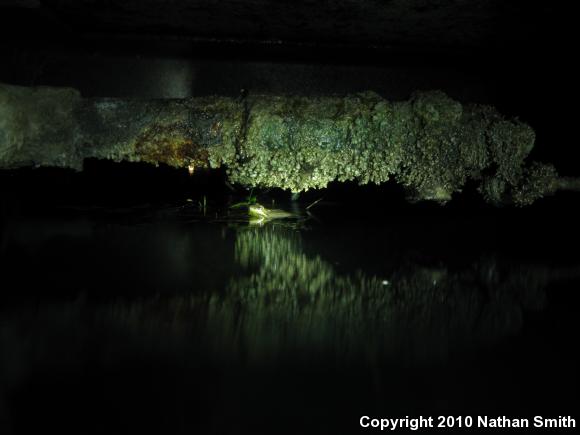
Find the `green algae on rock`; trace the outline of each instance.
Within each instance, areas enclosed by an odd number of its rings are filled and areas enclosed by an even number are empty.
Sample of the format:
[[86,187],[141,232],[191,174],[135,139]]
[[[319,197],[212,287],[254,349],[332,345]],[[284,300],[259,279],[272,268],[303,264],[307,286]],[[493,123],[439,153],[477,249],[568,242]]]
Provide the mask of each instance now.
[[248,186],[279,187],[295,192],[327,186],[328,182],[354,180],[360,183],[382,183],[392,178],[407,188],[413,199],[443,202],[450,200],[453,193],[460,191],[469,179],[480,180],[482,192],[487,201],[495,203],[512,202],[524,205],[554,191],[558,173],[549,165],[535,164],[526,169],[525,160],[534,145],[535,134],[530,127],[518,121],[505,120],[495,109],[487,106],[469,105],[464,106],[438,91],[416,93],[406,102],[388,102],[372,92],[344,97],[305,98],[301,97],[249,97],[248,102],[249,112],[245,137],[241,140],[236,161],[229,165],[229,174],[232,181]]
[[404,186],[413,200],[429,200],[445,203],[470,180],[476,181],[485,200],[493,204],[512,203],[525,206],[560,189],[578,190],[578,182],[560,178],[552,165],[525,161],[534,145],[535,135],[531,127],[517,120],[506,119],[492,107],[469,104],[463,105],[439,91],[417,92],[408,101],[390,102],[373,92],[337,97],[316,97],[253,95],[242,98],[210,97],[173,100],[83,99],[75,89],[55,88],[27,88],[0,84],[0,169],[26,166],[56,166],[80,169],[85,158],[139,161],[191,169],[226,167],[230,181],[250,187],[276,187],[296,192],[325,187],[332,181],[355,181],[361,184],[385,182],[392,179]]

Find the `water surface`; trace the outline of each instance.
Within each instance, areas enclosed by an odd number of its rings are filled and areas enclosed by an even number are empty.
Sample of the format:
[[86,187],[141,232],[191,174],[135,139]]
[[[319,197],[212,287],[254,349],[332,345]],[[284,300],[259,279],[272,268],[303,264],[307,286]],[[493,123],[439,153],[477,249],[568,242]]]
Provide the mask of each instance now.
[[361,414],[391,417],[419,414],[574,415],[578,408],[577,357],[573,354],[580,273],[580,254],[561,250],[563,234],[571,244],[580,240],[571,217],[562,219],[531,214],[490,214],[483,216],[440,212],[363,216],[323,205],[315,217],[293,204],[299,218],[251,225],[243,215],[202,210],[196,202],[124,209],[67,209],[6,219],[1,253],[4,301],[0,313],[0,416],[5,433],[29,433],[50,428],[62,433],[300,433],[356,432]]

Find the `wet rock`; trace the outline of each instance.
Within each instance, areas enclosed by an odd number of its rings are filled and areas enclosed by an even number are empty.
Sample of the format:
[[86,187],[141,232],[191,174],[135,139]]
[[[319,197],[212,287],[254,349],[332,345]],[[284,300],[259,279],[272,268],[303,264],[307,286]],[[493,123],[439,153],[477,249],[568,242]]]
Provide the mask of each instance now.
[[526,205],[561,188],[576,189],[578,183],[560,181],[552,165],[538,163],[528,164],[526,158],[534,146],[535,134],[531,127],[517,120],[506,119],[492,107],[462,104],[437,91],[415,93],[408,101],[390,102],[371,92],[339,97],[264,96],[251,95],[240,98],[211,97],[170,100],[83,99],[75,89],[39,87],[34,89],[0,84],[0,168],[14,168],[24,166],[54,166],[81,169],[84,158],[138,161],[189,169],[226,167],[232,182],[253,187],[277,187],[295,192],[325,187],[331,182],[353,180],[361,184],[380,183],[393,179],[405,187],[413,200],[429,200],[445,203],[471,179],[479,183],[481,193],[488,202]]

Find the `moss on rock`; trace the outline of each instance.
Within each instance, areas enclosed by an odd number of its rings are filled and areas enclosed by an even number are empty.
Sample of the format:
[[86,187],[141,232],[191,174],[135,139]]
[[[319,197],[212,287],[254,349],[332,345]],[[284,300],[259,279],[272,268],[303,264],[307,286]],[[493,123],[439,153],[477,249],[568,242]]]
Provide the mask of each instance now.
[[[302,97],[256,96],[249,98],[246,133],[240,142],[235,161],[227,163],[231,180],[247,186],[278,187],[296,192],[325,187],[332,181],[356,180],[361,184],[384,182],[392,178],[407,188],[412,199],[446,202],[471,179],[480,180],[483,196],[490,202],[514,201],[524,205],[533,199],[525,186],[530,174],[523,164],[534,144],[535,135],[530,127],[518,121],[505,120],[492,106],[463,105],[439,91],[415,93],[408,102],[388,102],[371,92],[344,97],[306,98]],[[541,192],[537,183],[547,183],[544,193],[549,193],[551,184],[549,177],[557,178],[555,171],[544,171],[542,177],[534,179],[536,196]]]
[[169,100],[84,99],[73,89],[45,88],[27,88],[0,84],[0,168],[10,168],[25,165],[65,166],[80,169],[84,158],[91,157],[165,164],[176,167],[226,167],[232,182],[253,187],[276,187],[296,192],[325,187],[332,181],[355,181],[361,184],[385,182],[392,179],[404,186],[412,199],[446,202],[470,180],[478,182],[480,191],[488,202],[525,205],[560,188],[575,187],[575,182],[560,183],[554,167],[538,164],[526,165],[525,161],[534,145],[535,135],[531,127],[517,120],[506,119],[490,106],[463,105],[439,91],[417,92],[408,101],[390,102],[371,92],[339,97],[264,96],[254,95],[241,98],[211,97]]

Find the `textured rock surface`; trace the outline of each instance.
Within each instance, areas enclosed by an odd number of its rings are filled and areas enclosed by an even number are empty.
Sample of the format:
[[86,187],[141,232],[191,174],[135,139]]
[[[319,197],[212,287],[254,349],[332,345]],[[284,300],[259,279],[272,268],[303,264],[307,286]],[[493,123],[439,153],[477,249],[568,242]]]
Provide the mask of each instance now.
[[77,154],[77,148],[79,129],[75,114],[82,102],[81,96],[76,90],[68,88],[52,88],[48,87],[30,88],[0,85],[0,167],[6,168],[40,164],[48,166],[82,168],[82,160]]
[[463,105],[438,91],[416,93],[408,101],[390,102],[371,92],[341,97],[249,96],[237,99],[214,97],[167,100],[84,99],[73,89],[30,88],[0,85],[0,169],[31,165],[70,167],[80,170],[84,158],[92,157],[116,160],[141,161],[191,169],[226,166],[231,181],[248,186],[284,188],[294,192],[324,187],[331,181],[355,180],[362,184],[384,182],[392,178],[404,186],[415,199],[446,202],[471,179],[480,181],[480,190],[487,201],[494,203],[512,202],[525,205],[560,188],[574,188],[576,182],[559,180],[553,166],[537,163],[527,166],[524,161],[534,146],[535,134],[530,127],[516,120],[507,120],[490,106]]

